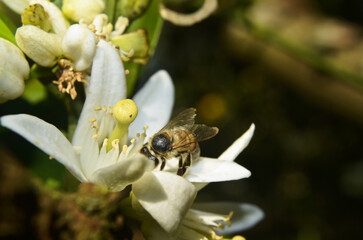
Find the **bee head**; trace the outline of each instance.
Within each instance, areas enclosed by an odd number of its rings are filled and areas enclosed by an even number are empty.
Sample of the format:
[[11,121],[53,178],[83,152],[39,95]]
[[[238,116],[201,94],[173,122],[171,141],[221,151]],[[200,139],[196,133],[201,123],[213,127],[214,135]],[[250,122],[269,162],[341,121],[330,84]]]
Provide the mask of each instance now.
[[164,134],[159,134],[154,137],[153,138],[151,144],[152,148],[157,152],[161,153],[165,153],[166,151],[170,151],[171,148],[169,147],[171,143],[169,139],[169,137]]

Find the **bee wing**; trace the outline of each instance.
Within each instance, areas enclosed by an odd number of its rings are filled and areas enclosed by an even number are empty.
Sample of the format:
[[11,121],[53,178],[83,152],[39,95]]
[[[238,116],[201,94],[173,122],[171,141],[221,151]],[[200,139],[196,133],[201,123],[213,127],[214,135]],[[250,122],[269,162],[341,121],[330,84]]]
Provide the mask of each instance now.
[[194,108],[188,108],[180,113],[174,118],[165,126],[161,129],[163,130],[168,129],[172,129],[176,126],[182,126],[189,129],[190,128],[192,127],[194,123],[194,119],[196,115],[196,109]]
[[190,130],[193,134],[195,138],[196,141],[199,142],[207,140],[213,137],[218,133],[219,129],[216,127],[210,127],[204,124],[196,124],[192,126]]

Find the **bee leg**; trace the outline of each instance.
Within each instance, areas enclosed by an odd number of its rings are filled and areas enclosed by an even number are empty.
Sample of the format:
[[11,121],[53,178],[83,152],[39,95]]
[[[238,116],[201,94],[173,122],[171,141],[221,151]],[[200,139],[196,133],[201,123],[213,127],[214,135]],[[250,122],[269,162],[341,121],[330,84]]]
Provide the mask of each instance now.
[[160,170],[163,170],[166,164],[166,162],[165,158],[162,157],[161,159],[162,163],[161,162]]
[[184,158],[180,157],[179,162],[179,167],[177,171],[177,175],[182,176],[186,173],[188,167],[189,168],[191,165],[191,155],[189,152],[184,162],[183,164],[183,159]]

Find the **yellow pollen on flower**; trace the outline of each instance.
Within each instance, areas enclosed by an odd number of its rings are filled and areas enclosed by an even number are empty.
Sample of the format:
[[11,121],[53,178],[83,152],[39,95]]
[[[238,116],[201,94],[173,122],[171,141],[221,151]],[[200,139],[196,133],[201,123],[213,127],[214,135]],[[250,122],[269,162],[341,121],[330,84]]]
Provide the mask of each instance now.
[[143,127],[144,131],[145,131],[149,128],[148,125],[146,125]]
[[136,136],[138,139],[140,137],[140,133],[137,133]]
[[132,143],[130,144],[134,144],[136,141],[136,140],[134,137],[133,140],[132,138],[130,142]]
[[108,138],[105,138],[103,142],[102,147],[106,147],[108,143]]
[[54,159],[53,156],[49,156],[50,161],[51,160]]
[[119,148],[119,144],[118,146],[119,142],[119,139],[114,139],[111,143],[113,148],[117,149],[118,151]]
[[91,128],[94,128],[96,131],[97,132],[99,128],[97,125],[92,125]]
[[124,154],[126,154],[128,148],[127,145],[123,145],[122,152]]
[[[125,134],[128,134],[128,128],[130,124],[134,121],[138,113],[138,109],[137,106],[133,100],[129,99],[124,99],[115,104],[115,105],[112,109],[113,114],[112,115],[115,120],[117,120],[117,122],[116,126],[109,137],[110,141],[114,141],[116,139],[121,140]],[[108,151],[112,149],[112,146],[109,141],[106,150]]]
[[107,107],[106,106],[102,106],[102,110],[105,112],[107,112]]
[[103,108],[99,107],[95,107],[94,110],[97,111],[101,110]]
[[95,119],[97,118],[93,117],[88,121],[91,123],[95,122],[97,120]]
[[113,106],[109,106],[109,114],[112,115],[113,113]]
[[127,68],[125,71],[125,75],[129,75],[130,73],[130,72]]
[[97,134],[95,134],[91,137],[94,139],[98,138],[100,136]]

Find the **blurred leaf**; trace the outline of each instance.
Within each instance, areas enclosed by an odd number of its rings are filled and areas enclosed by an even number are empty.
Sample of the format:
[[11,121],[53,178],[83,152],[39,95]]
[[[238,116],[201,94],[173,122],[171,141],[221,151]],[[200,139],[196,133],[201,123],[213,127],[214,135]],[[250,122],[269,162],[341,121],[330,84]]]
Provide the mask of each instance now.
[[0,37],[5,39],[11,42],[17,46],[14,35],[16,28],[14,24],[11,21],[4,13],[0,12]]
[[25,91],[22,97],[27,101],[32,104],[36,104],[46,99],[47,97],[47,91],[46,89],[40,81],[36,78],[33,78],[29,80],[26,86]]
[[109,22],[114,23],[115,18],[114,14],[115,16],[115,9],[116,1],[114,0],[103,0],[105,4],[105,8],[104,13],[108,16]]
[[[163,19],[160,17],[158,5],[158,0],[153,0],[150,5],[146,12],[139,18],[133,21],[132,22],[126,32],[131,32],[140,29],[144,29],[147,31],[150,45],[149,54],[151,56],[153,55],[158,42],[162,27],[163,23]],[[125,65],[125,69],[127,69],[131,72],[127,76],[127,80],[128,94],[132,94],[134,89],[135,84],[140,72],[144,68],[134,63],[126,62]]]

